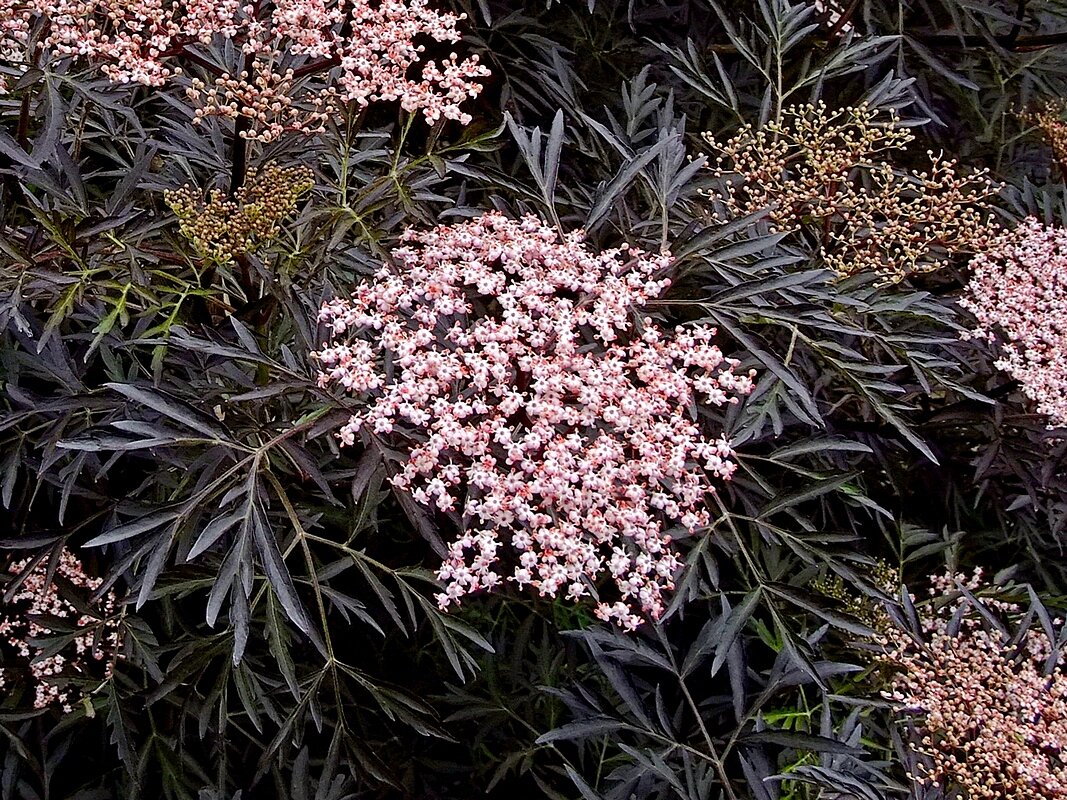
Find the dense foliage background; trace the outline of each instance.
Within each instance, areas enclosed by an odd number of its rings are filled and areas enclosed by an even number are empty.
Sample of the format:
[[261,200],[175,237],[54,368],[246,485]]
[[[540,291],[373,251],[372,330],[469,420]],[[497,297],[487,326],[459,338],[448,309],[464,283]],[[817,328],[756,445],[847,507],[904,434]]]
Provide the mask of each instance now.
[[[809,102],[895,112],[916,141],[885,156],[900,171],[929,169],[928,149],[959,161],[962,175],[989,170],[992,215],[1007,228],[1028,215],[1067,225],[1055,114],[1040,126],[1033,115],[1067,93],[1067,6],[1055,0],[854,0],[836,8],[784,1],[476,2],[436,3],[467,14],[458,51],[478,54],[491,73],[481,94],[462,105],[473,121],[427,124],[395,103],[343,104],[322,131],[233,147],[233,121],[212,115],[193,125],[193,105],[180,85],[119,85],[80,59],[49,58],[46,48],[0,54],[8,91],[0,96],[0,485],[5,559],[55,563],[68,548],[117,600],[111,615],[123,642],[110,671],[82,675],[72,709],[36,708],[15,648],[4,648],[0,734],[0,798],[469,798],[934,798],[960,796],[917,780],[912,735],[885,695],[893,670],[872,655],[871,628],[909,618],[904,583],[921,599],[935,574],[978,567],[1033,610],[1061,606],[1067,586],[1065,445],[1009,376],[996,369],[996,344],[960,338],[973,322],[958,304],[973,251],[954,252],[894,283],[870,268],[842,278],[826,265],[825,238],[787,231],[716,201],[715,155],[702,133],[724,143],[746,123],[760,127]],[[534,214],[603,248],[625,242],[675,255],[670,291],[653,313],[666,324],[702,321],[718,327],[720,347],[758,374],[756,390],[739,405],[698,412],[733,439],[739,470],[711,499],[711,529],[678,540],[687,565],[665,618],[630,634],[597,620],[586,606],[507,588],[441,612],[433,598],[448,524],[388,485],[398,454],[336,442],[351,400],[319,387],[310,353],[323,345],[318,306],[364,280],[386,261],[404,229],[473,217],[487,209]],[[167,194],[191,185],[194,199],[242,183],[238,152],[276,204],[276,218],[237,259],[211,254],[196,237],[215,223],[204,209]],[[92,618],[91,592],[58,578],[63,594]],[[45,649],[70,644],[76,630],[55,620]],[[232,47],[213,43],[216,64],[239,60]]]

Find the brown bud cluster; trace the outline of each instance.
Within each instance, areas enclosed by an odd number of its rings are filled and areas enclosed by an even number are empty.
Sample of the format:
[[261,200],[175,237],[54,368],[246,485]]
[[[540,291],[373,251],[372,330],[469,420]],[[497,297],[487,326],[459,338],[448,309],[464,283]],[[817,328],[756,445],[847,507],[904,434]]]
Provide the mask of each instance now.
[[209,84],[195,77],[186,91],[188,98],[199,105],[194,115],[193,124],[199,124],[207,117],[214,116],[236,119],[243,116],[251,120],[251,127],[239,134],[244,138],[267,142],[275,141],[286,131],[295,130],[308,134],[325,133],[325,123],[336,111],[336,92],[330,87],[322,91],[320,95],[310,95],[304,104],[296,104],[293,99],[297,92],[293,69],[277,72],[266,65],[257,63],[253,75],[243,72],[236,76],[224,74]]
[[[22,578],[22,582],[0,616],[0,633],[19,659],[27,664],[21,668],[7,665],[0,670],[0,689],[6,688],[16,672],[22,672],[34,691],[34,708],[41,709],[54,705],[69,713],[78,700],[76,684],[94,680],[91,661],[103,662],[102,668],[95,671],[96,678],[109,679],[121,642],[115,595],[109,591],[90,613],[72,603],[73,596],[61,591],[49,574],[49,561],[45,559],[31,568],[28,558],[13,563],[8,570],[10,576]],[[64,549],[55,568],[55,576],[77,591],[93,592],[100,588],[103,580],[87,575],[79,558]],[[53,644],[43,640],[59,633],[51,628],[52,620],[61,621],[64,632],[74,626],[77,631],[71,642],[57,651]]]
[[986,171],[961,176],[955,162],[929,151],[930,169],[919,172],[897,170],[888,155],[903,149],[915,138],[908,129],[900,127],[895,113],[881,122],[878,110],[862,106],[831,110],[822,103],[785,108],[779,121],[771,121],[758,131],[748,124],[723,144],[707,133],[704,138],[716,154],[709,165],[716,176],[727,178],[725,190],[711,195],[724,204],[729,216],[743,216],[765,210],[775,229],[796,232],[813,245],[826,265],[844,277],[871,271],[894,283],[908,275],[937,269],[949,255],[979,251],[994,230],[988,198],[994,193]]
[[281,167],[269,164],[259,172],[251,172],[244,186],[231,199],[217,189],[209,191],[206,203],[200,190],[190,186],[165,193],[165,200],[178,217],[181,232],[206,259],[220,263],[227,263],[240,255],[251,253],[276,235],[279,223],[293,212],[300,197],[314,186],[313,173],[306,167]]
[[[920,756],[919,774],[911,776],[919,784],[943,788],[946,797],[960,797],[969,800],[1061,800],[1067,796],[1067,675],[1060,666],[1046,670],[1053,646],[1042,632],[1032,627],[1011,631],[1024,616],[1022,607],[995,597],[981,599],[982,609],[955,588],[960,583],[976,594],[982,588],[980,571],[970,579],[950,574],[935,580],[931,602],[918,607],[923,642],[898,629],[883,639],[888,661],[898,672],[886,697],[898,703],[906,725],[911,729],[913,750]],[[986,616],[1001,618],[1005,631],[988,623]]]
[[1065,107],[1063,102],[1047,101],[1046,103],[1020,114],[1020,119],[1025,123],[1034,126],[1050,147],[1064,177],[1067,178],[1067,123],[1063,119]]

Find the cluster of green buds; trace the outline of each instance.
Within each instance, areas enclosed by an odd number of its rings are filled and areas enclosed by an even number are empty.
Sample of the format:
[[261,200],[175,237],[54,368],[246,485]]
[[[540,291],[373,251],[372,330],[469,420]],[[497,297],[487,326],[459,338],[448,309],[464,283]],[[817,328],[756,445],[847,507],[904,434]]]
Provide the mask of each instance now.
[[[812,588],[818,593],[839,603],[843,612],[854,618],[875,632],[876,636],[884,636],[893,626],[892,619],[884,605],[875,598],[860,594],[848,588],[842,578],[835,573],[829,576],[817,578],[812,584]],[[899,572],[884,560],[878,560],[874,565],[869,576],[872,583],[880,590],[891,597],[898,595],[900,584]]]
[[283,167],[268,165],[259,171],[250,173],[244,185],[231,198],[218,189],[209,190],[206,201],[201,190],[188,185],[165,193],[166,202],[178,217],[182,235],[191,241],[202,256],[210,262],[225,264],[240,256],[254,252],[277,234],[279,223],[293,212],[300,197],[314,187],[313,172],[307,167]]

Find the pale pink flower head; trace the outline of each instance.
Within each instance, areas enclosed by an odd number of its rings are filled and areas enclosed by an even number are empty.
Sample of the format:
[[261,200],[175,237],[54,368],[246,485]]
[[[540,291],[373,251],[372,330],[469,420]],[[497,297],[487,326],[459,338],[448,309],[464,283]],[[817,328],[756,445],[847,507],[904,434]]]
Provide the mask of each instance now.
[[[13,65],[23,65],[27,59],[27,46],[31,23],[33,18],[32,12],[27,8],[22,0],[0,0],[0,61]],[[7,92],[9,89],[7,76],[0,74],[0,94]]]
[[430,124],[442,118],[468,123],[471,117],[459,105],[482,91],[478,79],[490,74],[474,55],[462,59],[454,52],[438,60],[424,60],[426,42],[454,45],[460,41],[458,26],[465,16],[433,10],[425,0],[262,0],[244,5],[240,0],[0,0],[0,54],[24,47],[33,17],[47,17],[47,33],[42,45],[54,55],[88,60],[115,82],[162,86],[178,72],[179,65],[195,62],[214,74],[219,71],[196,50],[217,40],[233,40],[243,64],[237,71],[211,75],[208,80],[193,79],[186,93],[199,106],[195,117],[218,116],[244,120],[243,136],[269,142],[287,130],[318,132],[339,106],[351,102],[363,107],[375,101],[398,101],[407,112],[419,112]]
[[337,435],[345,445],[385,437],[408,458],[391,483],[420,503],[458,523],[459,531],[437,576],[446,584],[438,603],[446,609],[466,595],[509,582],[573,600],[597,593],[596,615],[631,629],[641,623],[640,611],[658,619],[680,565],[667,531],[673,524],[693,533],[709,523],[706,496],[735,471],[730,444],[693,413],[699,405],[730,405],[753,389],[752,374],[735,374],[737,364],[712,343],[714,330],[700,325],[666,332],[640,312],[668,287],[669,254],[653,255],[626,245],[598,252],[587,247],[580,232],[562,236],[531,215],[515,221],[493,211],[472,221],[406,233],[388,266],[350,296],[325,303],[319,316],[332,335],[315,356],[321,366],[320,385],[337,387],[360,398],[358,409]]
[[989,248],[971,260],[972,277],[959,304],[974,315],[978,325],[971,335],[999,343],[1001,357],[995,364],[1018,381],[1024,394],[1035,403],[1038,413],[1047,415],[1052,426],[1067,426],[1067,229],[1047,226],[1030,217],[1016,228],[997,237]]
[[[108,679],[121,642],[118,622],[115,617],[116,597],[110,590],[98,604],[96,617],[84,614],[61,593],[55,582],[49,580],[49,560],[45,559],[32,567],[29,558],[13,562],[8,569],[9,574],[23,580],[0,616],[0,633],[18,657],[27,661],[27,674],[34,691],[33,708],[42,709],[53,705],[69,713],[79,698],[70,685],[71,677],[84,678],[90,674],[91,661],[104,662],[100,672]],[[102,580],[88,575],[79,559],[69,550],[63,549],[55,568],[55,577],[91,594],[100,588]],[[59,618],[80,630],[71,643],[60,651],[45,655],[46,645],[34,641],[53,634],[47,618]],[[0,669],[0,689],[7,684],[11,666]]]

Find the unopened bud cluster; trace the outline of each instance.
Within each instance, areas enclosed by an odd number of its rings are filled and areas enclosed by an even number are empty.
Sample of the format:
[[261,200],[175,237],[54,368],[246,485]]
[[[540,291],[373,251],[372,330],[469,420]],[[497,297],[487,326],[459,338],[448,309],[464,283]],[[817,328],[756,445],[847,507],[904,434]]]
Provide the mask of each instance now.
[[[7,665],[0,669],[0,690],[8,685],[17,669],[25,675],[34,689],[34,708],[41,709],[54,705],[69,713],[78,699],[78,690],[71,685],[93,679],[109,679],[120,644],[118,621],[115,617],[116,598],[111,591],[106,594],[90,615],[78,609],[48,577],[49,560],[43,560],[24,575],[30,564],[29,558],[12,563],[8,570],[10,576],[23,577],[22,583],[0,615],[0,634],[13,649],[17,658],[27,663],[20,669]],[[70,585],[74,591],[88,595],[99,589],[103,580],[88,576],[77,556],[64,549],[56,565],[54,576]],[[71,643],[58,652],[48,643],[38,640],[61,633],[50,628],[50,619],[62,620],[64,632],[73,626],[78,632]],[[90,665],[92,661],[103,662],[95,677]]]
[[[839,575],[833,574],[813,581],[812,588],[823,595],[837,601],[841,606],[843,611],[861,622],[877,634],[885,634],[892,626],[892,619],[882,602],[875,598],[859,593],[854,589],[849,587]],[[872,568],[870,576],[871,581],[880,591],[889,596],[895,596],[899,590],[900,580],[898,570],[880,559]]]
[[1046,415],[1052,425],[1067,426],[1067,267],[1067,228],[1043,226],[1037,219],[1029,218],[1012,231],[1004,232],[969,263],[973,275],[959,304],[976,316],[977,327],[970,335],[999,343],[1001,356],[994,364],[1018,381],[1025,396],[1035,403],[1038,413]]
[[198,125],[207,117],[215,116],[232,119],[247,118],[251,124],[239,133],[243,138],[269,142],[275,140],[285,132],[299,130],[306,134],[324,133],[326,123],[337,111],[337,94],[331,87],[314,94],[305,93],[299,104],[293,99],[301,96],[292,68],[280,73],[263,64],[256,63],[254,73],[242,72],[236,76],[225,74],[208,83],[194,77],[185,94],[198,106],[194,114],[193,122]]
[[258,171],[250,171],[245,183],[231,199],[218,189],[209,191],[206,203],[200,190],[190,186],[165,193],[165,200],[178,217],[181,232],[206,259],[220,263],[228,263],[237,256],[253,252],[276,235],[280,222],[293,212],[300,197],[314,187],[313,171],[306,167],[283,167],[269,165]]
[[[942,788],[946,797],[962,797],[971,800],[1062,800],[1067,794],[1067,676],[1060,665],[1046,669],[1053,646],[1041,629],[1012,630],[1024,616],[1022,607],[995,597],[980,599],[985,613],[956,588],[959,583],[975,594],[983,588],[980,570],[970,578],[949,574],[934,580],[930,603],[917,606],[923,636],[920,643],[899,628],[884,641],[890,662],[898,671],[887,698],[899,704],[901,713],[913,731],[920,773],[911,777],[920,784]],[[1005,628],[1002,632],[984,619],[985,614],[1000,619]]]
[[771,121],[758,131],[748,124],[724,144],[705,133],[714,155],[710,167],[716,176],[725,178],[725,189],[711,195],[725,205],[728,216],[743,216],[765,210],[776,229],[798,232],[841,277],[870,271],[894,282],[914,273],[936,269],[951,254],[981,250],[990,235],[990,208],[986,200],[994,192],[984,170],[968,176],[959,175],[956,162],[929,152],[930,169],[920,172],[897,171],[889,159],[890,152],[903,149],[914,137],[907,128],[898,127],[895,115],[879,122],[877,110],[862,106],[830,111],[822,102],[784,109],[781,121]]
[[1067,122],[1063,120],[1064,106],[1062,102],[1049,101],[1044,104],[1022,113],[1020,117],[1025,123],[1035,126],[1053,152],[1054,157],[1067,179],[1067,171],[1063,171],[1067,164]]
[[326,303],[319,316],[333,336],[315,356],[322,366],[319,382],[358,396],[360,404],[338,435],[344,444],[388,436],[388,447],[406,452],[407,461],[391,483],[420,503],[458,522],[462,535],[452,542],[439,576],[446,588],[437,598],[444,609],[470,594],[509,582],[537,589],[541,596],[597,597],[596,615],[631,629],[642,622],[641,612],[658,619],[680,564],[666,530],[674,523],[691,532],[709,524],[706,497],[735,470],[730,444],[694,412],[700,405],[731,405],[753,389],[752,374],[735,374],[738,361],[726,358],[712,342],[715,330],[700,326],[663,331],[640,311],[666,289],[670,255],[652,255],[626,245],[599,252],[585,246],[581,232],[562,236],[530,215],[516,221],[493,211],[473,221],[406,233],[393,261],[351,296]]
[[456,26],[465,16],[435,11],[425,0],[273,0],[246,4],[238,0],[0,0],[0,53],[26,51],[33,20],[45,18],[43,47],[54,55],[88,60],[115,82],[161,86],[181,70],[172,66],[186,51],[230,39],[246,70],[207,81],[193,80],[189,96],[201,105],[196,120],[208,115],[248,118],[244,137],[270,141],[286,130],[317,131],[337,107],[350,102],[362,106],[378,101],[399,101],[404,110],[421,113],[430,124],[442,118],[471,121],[459,104],[482,90],[476,80],[489,74],[476,55],[461,60],[454,52],[437,61],[423,61],[424,44],[416,44],[417,38],[455,45],[461,38]]

